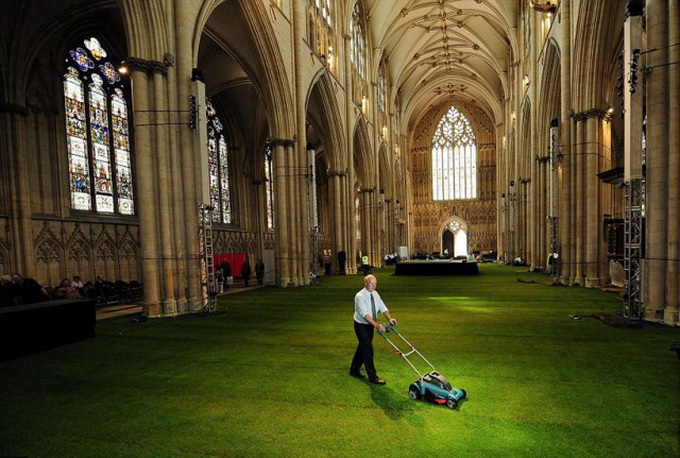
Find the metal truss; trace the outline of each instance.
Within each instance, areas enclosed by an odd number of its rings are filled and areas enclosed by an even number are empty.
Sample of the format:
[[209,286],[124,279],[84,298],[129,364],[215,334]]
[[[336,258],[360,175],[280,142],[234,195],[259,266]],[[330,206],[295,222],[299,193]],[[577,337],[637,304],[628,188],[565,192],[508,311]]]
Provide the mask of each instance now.
[[200,217],[199,236],[201,267],[201,278],[203,290],[204,306],[203,313],[213,313],[216,309],[216,297],[217,293],[214,261],[213,230],[213,214],[214,208],[206,204],[199,204]]
[[641,287],[641,261],[644,256],[644,201],[645,179],[633,179],[626,183],[625,194],[624,251],[624,262],[626,289],[623,317],[634,320],[642,320],[644,311]]

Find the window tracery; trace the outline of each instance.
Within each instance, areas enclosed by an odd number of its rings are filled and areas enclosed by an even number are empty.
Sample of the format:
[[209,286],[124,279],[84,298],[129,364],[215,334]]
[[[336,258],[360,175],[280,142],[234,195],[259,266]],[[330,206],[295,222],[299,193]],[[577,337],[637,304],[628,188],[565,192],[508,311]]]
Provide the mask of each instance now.
[[467,118],[455,107],[451,107],[439,122],[432,141],[432,174],[433,200],[475,199],[477,190],[477,156],[475,135]]
[[130,142],[128,99],[126,95],[126,86],[121,80],[120,75],[109,61],[101,61],[108,56],[97,38],[83,40],[83,46],[70,50],[66,59],[66,72],[63,78],[67,148],[69,167],[69,184],[71,209],[128,215],[134,214],[134,202],[131,141]]
[[308,12],[307,29],[309,43],[312,48],[325,64],[334,72],[336,68],[334,50],[335,41],[334,26],[334,0],[308,0]]
[[211,203],[214,209],[213,214],[213,221],[220,223],[233,224],[231,201],[228,148],[223,130],[223,125],[214,106],[210,100],[206,100],[206,106],[208,130],[208,161]]
[[274,204],[273,185],[272,152],[271,144],[266,146],[265,153],[264,167],[265,177],[266,210],[267,216],[267,228],[272,231],[275,227],[273,202]]
[[351,20],[349,24],[350,48],[350,59],[352,70],[353,99],[356,104],[361,105],[365,112],[368,105],[366,100],[367,96],[366,71],[366,38],[364,22],[365,15],[362,6],[358,0],[354,6]]

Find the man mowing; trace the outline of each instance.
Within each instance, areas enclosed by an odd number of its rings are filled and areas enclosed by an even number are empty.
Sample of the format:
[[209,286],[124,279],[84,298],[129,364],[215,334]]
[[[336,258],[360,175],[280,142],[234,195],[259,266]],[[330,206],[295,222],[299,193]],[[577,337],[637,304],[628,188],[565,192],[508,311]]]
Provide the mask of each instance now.
[[391,317],[389,311],[376,290],[377,280],[374,275],[367,275],[364,279],[364,287],[355,296],[354,328],[358,341],[358,345],[350,367],[349,375],[359,378],[365,377],[360,371],[361,365],[365,366],[369,381],[374,384],[385,385],[385,381],[377,375],[373,360],[374,356],[374,351],[372,343],[375,327],[381,332],[385,332],[385,328],[377,322],[377,313],[380,312],[393,325],[397,325],[397,320]]

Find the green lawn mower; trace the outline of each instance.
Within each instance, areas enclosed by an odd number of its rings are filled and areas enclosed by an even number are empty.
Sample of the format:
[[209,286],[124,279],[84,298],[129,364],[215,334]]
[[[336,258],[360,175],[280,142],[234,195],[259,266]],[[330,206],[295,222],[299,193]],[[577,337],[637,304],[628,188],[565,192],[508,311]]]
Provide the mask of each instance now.
[[[452,409],[456,409],[461,401],[467,397],[466,391],[462,389],[454,388],[445,376],[434,367],[412,344],[401,335],[394,325],[389,324],[384,326],[385,332],[378,332],[393,348],[397,354],[401,356],[418,375],[418,379],[413,382],[409,387],[408,392],[409,397],[414,400],[422,400],[440,405],[443,404]],[[408,357],[415,353],[431,368],[431,371],[421,374]],[[391,333],[397,335],[410,347],[410,351],[404,352],[387,337]]]

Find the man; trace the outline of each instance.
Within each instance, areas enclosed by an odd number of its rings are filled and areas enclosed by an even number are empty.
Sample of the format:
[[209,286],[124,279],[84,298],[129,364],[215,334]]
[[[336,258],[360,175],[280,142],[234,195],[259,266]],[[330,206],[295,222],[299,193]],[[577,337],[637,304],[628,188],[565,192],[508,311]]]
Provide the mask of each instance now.
[[374,275],[367,275],[364,279],[364,288],[355,295],[354,329],[358,340],[358,345],[350,367],[349,375],[359,378],[365,377],[360,371],[360,367],[364,365],[370,382],[379,385],[385,385],[385,381],[377,375],[373,360],[374,354],[372,342],[375,328],[384,333],[386,328],[377,322],[377,313],[380,312],[393,325],[397,325],[397,320],[392,318],[387,308],[376,290],[377,280]]
[[256,277],[259,285],[262,285],[265,273],[265,266],[262,260],[260,259],[259,258],[255,266]]

